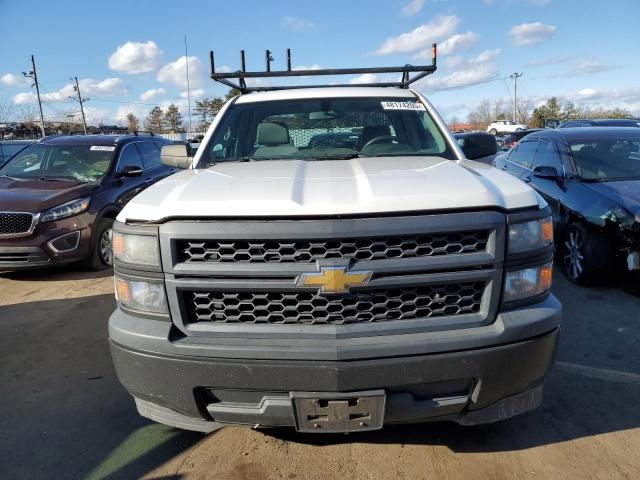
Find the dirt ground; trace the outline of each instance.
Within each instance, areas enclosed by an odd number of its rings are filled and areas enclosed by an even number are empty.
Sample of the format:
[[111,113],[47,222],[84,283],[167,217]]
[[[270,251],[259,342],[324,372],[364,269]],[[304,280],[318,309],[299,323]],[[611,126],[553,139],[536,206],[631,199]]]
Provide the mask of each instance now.
[[111,272],[92,274],[73,269],[56,272],[0,273],[0,478],[128,478],[261,480],[266,479],[533,479],[640,479],[640,299],[616,287],[593,289],[577,288],[556,275],[554,291],[566,307],[557,363],[546,384],[543,408],[507,422],[472,428],[443,423],[388,428],[368,434],[329,436],[302,435],[288,430],[257,431],[243,428],[226,428],[205,436],[164,427],[138,417],[131,397],[120,386],[113,371],[107,343],[107,319],[114,307]]

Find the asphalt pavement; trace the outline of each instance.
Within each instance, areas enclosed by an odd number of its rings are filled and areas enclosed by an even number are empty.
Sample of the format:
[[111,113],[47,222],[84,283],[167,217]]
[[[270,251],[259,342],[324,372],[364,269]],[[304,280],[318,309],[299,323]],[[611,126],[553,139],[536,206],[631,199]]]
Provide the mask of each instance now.
[[0,479],[101,478],[206,478],[240,480],[328,478],[414,479],[439,478],[640,479],[640,299],[617,286],[590,289],[575,287],[556,274],[553,290],[566,309],[557,360],[546,385],[544,405],[535,412],[497,424],[467,428],[448,423],[393,427],[367,434],[331,436],[302,435],[288,430],[257,431],[245,428],[226,428],[206,436],[161,426],[138,417],[132,400],[117,381],[111,362],[107,339],[107,319],[114,307],[111,272],[92,274],[72,268],[55,272],[0,273]]

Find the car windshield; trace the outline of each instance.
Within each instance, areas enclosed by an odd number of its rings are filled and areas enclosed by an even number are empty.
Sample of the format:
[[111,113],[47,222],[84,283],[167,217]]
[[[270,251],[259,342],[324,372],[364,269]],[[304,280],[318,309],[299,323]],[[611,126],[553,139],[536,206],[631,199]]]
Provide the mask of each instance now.
[[583,179],[589,181],[600,181],[633,179],[640,178],[640,134],[627,134],[614,137],[584,140],[584,139],[570,141],[570,146],[578,174]]
[[82,182],[96,182],[107,172],[115,149],[114,146],[60,145],[34,144],[23,150],[0,169],[0,176],[7,176],[15,178],[67,178]]
[[199,166],[211,165],[218,162],[281,159],[325,160],[375,156],[403,156],[407,155],[438,156],[455,159],[455,155],[423,105],[415,99],[400,100],[389,98],[341,98],[337,99],[306,99],[271,102],[234,104],[230,107],[205,150]]

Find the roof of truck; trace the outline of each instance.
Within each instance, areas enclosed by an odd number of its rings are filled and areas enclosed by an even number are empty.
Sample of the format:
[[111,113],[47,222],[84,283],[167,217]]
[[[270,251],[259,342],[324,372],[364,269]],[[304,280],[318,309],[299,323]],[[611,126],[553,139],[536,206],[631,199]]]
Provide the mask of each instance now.
[[246,103],[298,99],[323,98],[346,98],[361,97],[404,98],[416,98],[416,94],[412,90],[408,89],[392,87],[334,87],[287,89],[272,91],[263,91],[244,94],[237,99],[236,103]]

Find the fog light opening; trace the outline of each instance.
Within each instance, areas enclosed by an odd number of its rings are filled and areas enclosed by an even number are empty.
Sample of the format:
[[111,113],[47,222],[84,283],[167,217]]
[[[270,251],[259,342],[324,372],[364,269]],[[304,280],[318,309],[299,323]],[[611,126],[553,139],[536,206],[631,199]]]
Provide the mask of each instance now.
[[48,242],[49,247],[56,253],[64,253],[72,251],[77,249],[79,245],[80,239],[80,231],[73,231],[75,232],[68,233],[58,237]]

